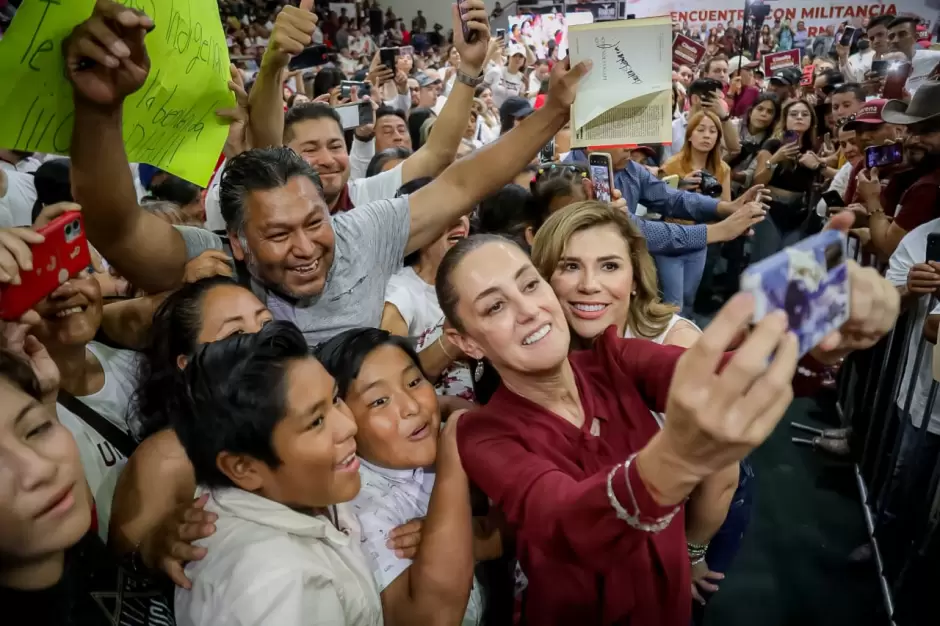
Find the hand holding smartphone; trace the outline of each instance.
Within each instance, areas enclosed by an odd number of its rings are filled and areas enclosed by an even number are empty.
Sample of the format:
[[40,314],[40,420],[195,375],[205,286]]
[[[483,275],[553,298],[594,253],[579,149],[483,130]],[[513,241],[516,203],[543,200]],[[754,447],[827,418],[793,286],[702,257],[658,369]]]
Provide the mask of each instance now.
[[749,267],[741,276],[741,290],[752,294],[755,299],[754,324],[774,311],[780,310],[786,312],[790,330],[798,337],[800,356],[805,355],[831,332],[841,327],[849,318],[849,294],[848,269],[845,260],[846,239],[839,231],[830,230],[822,232]]
[[468,20],[467,16],[468,10],[462,8],[462,2],[458,2],[458,9],[460,14],[460,18],[463,38],[466,43],[472,43],[476,42],[479,36],[477,31],[475,29],[471,29],[468,25]]
[[591,153],[589,156],[589,164],[590,176],[594,192],[595,199],[599,201],[608,203],[612,201],[613,180],[612,167],[612,160],[610,154],[604,153]]
[[28,311],[72,277],[91,266],[91,260],[80,211],[68,211],[37,231],[44,239],[29,246],[32,257],[32,271],[20,271],[20,284],[0,284],[0,319],[7,321],[18,320]]
[[879,168],[887,166],[900,164],[903,159],[903,152],[901,143],[893,143],[877,146],[871,146],[865,149],[866,168],[870,170],[877,167]]

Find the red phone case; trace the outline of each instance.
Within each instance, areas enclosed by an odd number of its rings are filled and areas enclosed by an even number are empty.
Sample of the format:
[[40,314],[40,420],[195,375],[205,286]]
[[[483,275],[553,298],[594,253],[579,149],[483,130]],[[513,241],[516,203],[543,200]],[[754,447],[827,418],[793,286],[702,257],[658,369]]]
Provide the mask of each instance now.
[[90,254],[83,226],[81,213],[72,211],[63,214],[38,231],[45,237],[45,242],[30,247],[33,257],[33,271],[20,273],[21,285],[6,284],[0,287],[0,320],[16,320],[72,277],[91,266]]

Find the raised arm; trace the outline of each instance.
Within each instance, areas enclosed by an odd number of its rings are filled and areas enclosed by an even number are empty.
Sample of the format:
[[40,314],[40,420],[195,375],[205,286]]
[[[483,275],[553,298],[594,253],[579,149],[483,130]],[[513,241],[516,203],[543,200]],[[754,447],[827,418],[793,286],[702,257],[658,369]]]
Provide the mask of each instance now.
[[108,0],[99,0],[91,17],[76,28],[64,45],[68,75],[74,89],[75,114],[71,150],[73,196],[83,207],[84,223],[89,242],[132,284],[149,292],[170,290],[179,284],[187,258],[186,246],[181,235],[170,225],[139,206],[122,135],[122,108],[125,98],[139,89],[146,81],[150,67],[143,37],[154,27],[150,18]]
[[[459,74],[453,87],[426,143],[414,154],[404,161],[402,168],[402,183],[420,178],[437,176],[453,162],[467,125],[474,96],[474,88],[460,81]],[[457,5],[452,5],[452,15],[454,43],[460,54],[459,73],[471,79],[477,78],[481,73],[488,48],[490,35],[485,6],[482,0],[466,0],[461,4],[467,11],[467,26],[478,34],[474,43],[467,43],[463,37],[460,14]]]
[[473,579],[473,542],[469,484],[458,454],[455,433],[459,415],[452,415],[441,436],[438,451],[437,474],[422,532],[420,547],[411,565],[381,592],[385,626],[426,626],[459,624],[466,610]]
[[254,84],[249,95],[249,126],[255,147],[259,148],[279,146],[283,145],[284,107],[282,87],[285,73],[291,56],[298,54],[307,46],[311,45],[318,18],[313,12],[314,0],[301,0],[299,7],[288,5],[283,7],[277,17]]
[[515,176],[537,156],[539,150],[566,124],[579,80],[590,70],[590,64],[582,63],[570,70],[566,61],[557,63],[552,71],[552,82],[545,105],[524,120],[519,126],[492,143],[451,165],[434,181],[410,196],[411,227],[406,253],[412,252],[430,243],[459,218],[470,213],[480,201],[512,181]]

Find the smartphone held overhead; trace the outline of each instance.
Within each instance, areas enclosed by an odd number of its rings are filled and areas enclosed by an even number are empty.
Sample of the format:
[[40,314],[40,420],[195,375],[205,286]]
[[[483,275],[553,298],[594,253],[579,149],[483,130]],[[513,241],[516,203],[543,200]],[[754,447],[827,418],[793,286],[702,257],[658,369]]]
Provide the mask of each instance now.
[[301,52],[290,59],[288,67],[291,71],[321,66],[330,62],[330,51],[328,47],[324,45],[314,45],[306,48]]
[[38,231],[45,238],[43,242],[31,246],[33,271],[20,273],[21,281],[19,285],[8,284],[0,285],[0,319],[9,321],[18,319],[72,277],[89,268],[92,263],[80,212],[71,211],[63,214]]

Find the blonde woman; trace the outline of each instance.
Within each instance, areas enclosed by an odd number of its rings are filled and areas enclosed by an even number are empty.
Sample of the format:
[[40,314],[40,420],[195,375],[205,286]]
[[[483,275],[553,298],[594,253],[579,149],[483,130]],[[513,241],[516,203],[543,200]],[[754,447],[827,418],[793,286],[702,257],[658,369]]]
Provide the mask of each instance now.
[[[640,230],[623,212],[600,202],[587,201],[570,205],[552,214],[535,235],[531,255],[533,263],[555,292],[570,327],[573,348],[587,348],[612,324],[622,337],[647,339],[659,344],[691,347],[702,333],[694,323],[678,315],[678,307],[662,302],[658,292],[655,265]],[[749,466],[742,463],[739,490],[739,465],[734,464],[710,477],[693,492],[687,507],[686,533],[692,566],[693,596],[700,601],[717,589],[713,582],[721,579],[738,548],[749,518],[750,492],[744,488],[753,475]],[[720,538],[711,550],[709,544],[720,530]],[[733,500],[735,504],[734,516],[728,514]],[[661,415],[653,414],[661,424]]]
[[[677,175],[689,184],[688,190],[700,192],[726,202],[731,201],[731,168],[721,159],[722,125],[718,117],[709,111],[698,111],[689,120],[682,149],[665,163],[660,171],[666,175]],[[703,248],[686,254],[667,256],[663,255],[656,257],[660,272],[675,278],[677,288],[674,293],[668,294],[671,302],[678,304],[685,315],[691,316],[695,298],[704,272],[707,250]],[[721,186],[720,193],[711,185],[705,185],[701,173],[706,172],[715,178]],[[686,225],[694,225],[694,221],[666,217],[665,221]],[[738,230],[732,239],[743,232]]]

